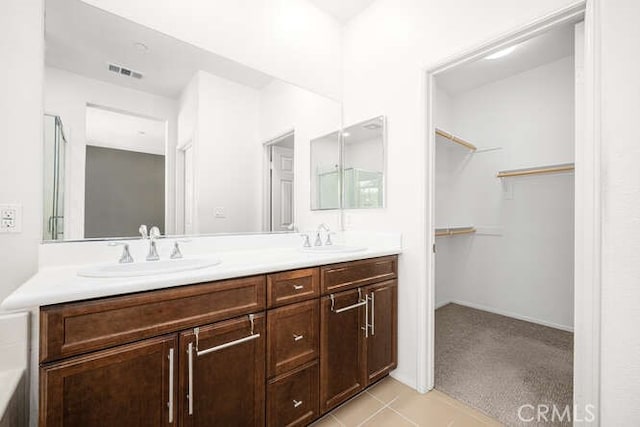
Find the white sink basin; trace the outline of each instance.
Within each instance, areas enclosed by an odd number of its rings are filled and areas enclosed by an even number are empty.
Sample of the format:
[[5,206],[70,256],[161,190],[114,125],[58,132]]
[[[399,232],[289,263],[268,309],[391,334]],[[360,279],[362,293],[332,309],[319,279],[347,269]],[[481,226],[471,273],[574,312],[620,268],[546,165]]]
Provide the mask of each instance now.
[[83,277],[102,278],[131,277],[164,274],[207,268],[220,264],[221,260],[217,258],[183,258],[155,261],[146,261],[123,264],[105,264],[92,266],[78,271],[78,275]]
[[349,253],[365,251],[368,248],[354,246],[342,245],[336,244],[338,245],[326,245],[320,246],[306,247],[300,248],[300,251],[308,253],[326,254]]

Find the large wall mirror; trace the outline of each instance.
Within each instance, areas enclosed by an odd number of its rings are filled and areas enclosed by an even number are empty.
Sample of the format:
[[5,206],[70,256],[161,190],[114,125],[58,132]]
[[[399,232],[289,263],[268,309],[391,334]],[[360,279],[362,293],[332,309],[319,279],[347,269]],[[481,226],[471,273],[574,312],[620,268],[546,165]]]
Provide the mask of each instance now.
[[[327,154],[322,166],[330,174],[330,167],[339,163],[339,139],[337,129],[341,129],[341,103],[104,11],[77,0],[46,0],[44,109],[45,113],[43,241],[137,237],[139,225],[158,226],[163,235],[292,231],[301,217],[313,223],[308,202],[313,187],[321,183],[309,181],[311,149],[313,140],[325,138],[336,157]],[[339,208],[339,192],[327,184],[319,204]]]
[[384,207],[385,193],[385,179],[386,119],[383,115],[345,127],[342,131],[336,131],[311,141],[311,206],[312,210],[351,209],[375,209]]

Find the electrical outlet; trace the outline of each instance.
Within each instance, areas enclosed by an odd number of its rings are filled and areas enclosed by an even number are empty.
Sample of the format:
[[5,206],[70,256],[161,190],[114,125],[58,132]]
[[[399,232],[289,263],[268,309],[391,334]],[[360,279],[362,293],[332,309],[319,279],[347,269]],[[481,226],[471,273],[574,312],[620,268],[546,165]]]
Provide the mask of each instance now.
[[21,212],[22,210],[21,205],[13,204],[8,204],[6,205],[0,205],[0,233],[21,233]]
[[226,218],[225,209],[224,207],[216,207],[214,210],[214,214],[215,218]]

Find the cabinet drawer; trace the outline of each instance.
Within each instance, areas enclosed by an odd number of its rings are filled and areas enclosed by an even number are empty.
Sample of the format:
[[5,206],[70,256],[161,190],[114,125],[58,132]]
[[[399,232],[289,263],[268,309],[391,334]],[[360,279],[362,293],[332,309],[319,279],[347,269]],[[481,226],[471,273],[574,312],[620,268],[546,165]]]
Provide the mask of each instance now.
[[319,302],[318,299],[270,310],[267,315],[268,334],[267,355],[267,373],[269,377],[275,376],[308,362],[318,357],[319,341],[318,336],[319,322]]
[[267,390],[267,425],[276,427],[287,426],[302,426],[307,425],[319,415],[319,401],[318,397],[319,377],[318,362],[314,361],[293,371],[276,378],[269,382]]
[[382,281],[393,279],[397,277],[397,256],[383,257],[337,264],[326,266],[321,268],[321,282],[322,294],[333,293]]
[[263,310],[265,306],[265,276],[257,276],[245,278],[207,283],[164,290],[44,307],[40,311],[40,362],[46,362],[105,348],[241,315]]
[[272,307],[284,305],[309,299],[319,295],[319,268],[312,268],[308,269],[297,270],[267,275],[267,292],[268,306]]

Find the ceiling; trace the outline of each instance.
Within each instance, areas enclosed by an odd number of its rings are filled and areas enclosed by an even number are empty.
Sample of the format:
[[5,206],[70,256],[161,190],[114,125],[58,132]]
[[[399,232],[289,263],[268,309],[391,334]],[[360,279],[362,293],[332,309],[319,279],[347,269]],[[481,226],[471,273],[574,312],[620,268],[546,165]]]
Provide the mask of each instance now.
[[99,107],[86,107],[86,132],[88,145],[154,154],[165,155],[165,141],[166,127],[165,122],[117,112]]
[[482,58],[470,63],[459,66],[436,76],[438,88],[443,89],[452,96],[508,77],[562,58],[572,55],[574,51],[574,23],[563,26],[520,43],[512,53],[499,59],[490,59]]
[[345,144],[353,144],[368,141],[374,138],[380,138],[384,130],[384,118],[380,116],[361,123],[355,124],[345,128],[343,135]]
[[[46,65],[107,82],[176,99],[197,70],[203,70],[235,82],[259,89],[271,82],[272,77],[221,56],[212,53],[91,6],[79,0],[46,0],[45,35],[45,61]],[[144,77],[139,80],[108,71],[109,62],[141,73]],[[141,43],[149,49],[140,49],[135,43]]]
[[344,24],[369,6],[375,0],[310,0],[316,7],[331,15],[341,23]]

